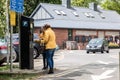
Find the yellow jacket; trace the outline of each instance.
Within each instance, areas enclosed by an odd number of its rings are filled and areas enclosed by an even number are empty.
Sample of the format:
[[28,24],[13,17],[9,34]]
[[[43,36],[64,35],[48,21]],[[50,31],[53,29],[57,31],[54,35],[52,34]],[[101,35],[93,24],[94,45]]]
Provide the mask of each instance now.
[[45,43],[46,49],[52,49],[56,48],[56,37],[54,32],[51,28],[47,28],[49,29],[45,30],[45,34],[43,36],[43,42]]

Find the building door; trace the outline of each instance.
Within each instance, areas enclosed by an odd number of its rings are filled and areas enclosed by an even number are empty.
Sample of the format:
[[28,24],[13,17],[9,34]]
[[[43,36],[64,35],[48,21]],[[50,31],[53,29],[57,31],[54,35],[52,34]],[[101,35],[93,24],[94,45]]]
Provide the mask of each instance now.
[[68,29],[68,40],[71,41],[73,40],[73,30],[72,29]]

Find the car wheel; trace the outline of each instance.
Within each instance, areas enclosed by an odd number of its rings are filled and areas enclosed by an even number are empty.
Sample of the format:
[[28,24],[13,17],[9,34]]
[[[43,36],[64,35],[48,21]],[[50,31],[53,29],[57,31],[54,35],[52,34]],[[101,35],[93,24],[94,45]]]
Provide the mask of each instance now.
[[12,54],[12,61],[14,62],[18,61],[18,56],[16,52],[15,52],[13,53]]
[[101,53],[104,53],[104,51],[101,51]]
[[104,53],[104,48],[102,46],[101,51],[101,53]]
[[94,51],[93,53],[95,53]]
[[5,57],[4,59],[0,60],[0,65],[2,65],[5,61],[6,63],[7,58]]
[[105,51],[108,53],[109,53],[109,51]]
[[38,51],[35,47],[33,50],[33,58],[36,59],[39,55]]
[[87,54],[89,54],[89,51],[87,51]]

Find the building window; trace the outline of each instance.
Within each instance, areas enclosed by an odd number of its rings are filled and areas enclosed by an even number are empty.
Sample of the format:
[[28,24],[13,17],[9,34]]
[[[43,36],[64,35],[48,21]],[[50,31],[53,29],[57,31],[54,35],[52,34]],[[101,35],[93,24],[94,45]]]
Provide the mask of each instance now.
[[88,36],[88,43],[92,38],[92,36]]
[[90,16],[88,12],[85,12],[84,14],[86,17],[90,18]]
[[79,36],[75,36],[75,40],[78,44],[80,41],[80,37]]
[[78,17],[80,16],[76,13],[78,12],[71,12],[77,17]]
[[55,13],[57,13],[57,15],[61,15],[60,11],[56,10],[55,11],[54,9]]
[[72,29],[68,29],[68,40],[72,41],[73,39],[73,30]]
[[99,16],[103,19],[105,19],[105,16],[101,13],[99,13]]
[[67,16],[67,14],[63,11],[59,11],[64,15],[62,16]]
[[113,38],[114,37],[110,36],[109,41],[112,42],[113,42]]
[[86,38],[87,37],[83,36],[81,38],[82,43],[85,43],[86,42]]
[[95,16],[91,13],[89,13],[89,14],[91,18],[95,18]]

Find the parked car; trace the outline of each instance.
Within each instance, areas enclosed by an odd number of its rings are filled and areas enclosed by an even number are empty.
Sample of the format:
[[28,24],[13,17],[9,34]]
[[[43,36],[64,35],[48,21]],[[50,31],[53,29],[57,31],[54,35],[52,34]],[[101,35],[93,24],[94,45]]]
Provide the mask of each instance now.
[[34,48],[33,53],[33,57],[35,60],[38,56],[39,58],[39,56],[42,52],[41,53],[41,48],[39,40],[40,39],[38,34],[36,33],[34,33],[33,36],[33,46]]
[[[33,57],[35,60],[38,56],[39,58],[39,55],[41,54],[40,50],[41,52],[40,47],[39,43],[40,45],[39,40],[39,35],[36,33],[34,33],[33,38]],[[16,54],[17,52],[16,57],[15,61],[17,61],[19,60],[19,37],[18,33],[16,33],[12,35],[12,37],[13,43],[12,41]]]
[[96,53],[94,52],[99,52],[104,53],[105,50],[108,54],[109,53],[109,49],[108,45],[109,45],[107,40],[106,40],[102,38],[93,38],[95,39],[91,39],[87,45],[86,48],[87,53],[91,52]]
[[7,45],[5,41],[5,39],[0,39],[0,66],[2,64],[6,61],[7,57]]

